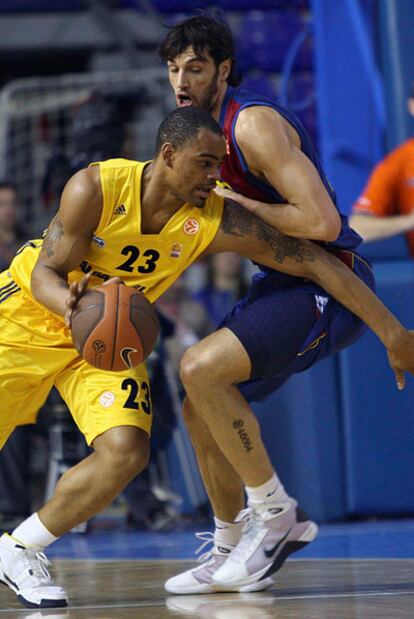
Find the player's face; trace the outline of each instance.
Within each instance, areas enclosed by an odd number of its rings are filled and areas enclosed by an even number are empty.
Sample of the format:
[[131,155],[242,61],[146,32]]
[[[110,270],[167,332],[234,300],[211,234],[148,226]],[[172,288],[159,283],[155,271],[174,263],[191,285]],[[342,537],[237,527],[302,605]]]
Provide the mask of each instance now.
[[226,153],[226,143],[224,137],[202,128],[195,139],[188,142],[174,152],[170,179],[172,189],[180,200],[189,203],[198,208],[202,208],[220,176],[220,165]]
[[184,52],[168,62],[169,79],[175,95],[177,106],[181,107],[193,105],[203,108],[210,112],[214,112],[218,104],[220,94],[226,88],[229,65],[229,61],[224,61],[217,68],[213,59],[207,51],[197,54],[190,45]]

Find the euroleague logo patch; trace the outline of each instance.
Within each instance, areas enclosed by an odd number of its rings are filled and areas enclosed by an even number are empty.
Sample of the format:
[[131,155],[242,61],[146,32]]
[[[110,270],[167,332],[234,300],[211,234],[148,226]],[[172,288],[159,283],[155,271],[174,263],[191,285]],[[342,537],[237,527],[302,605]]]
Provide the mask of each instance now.
[[99,354],[103,354],[106,350],[106,344],[101,340],[94,340],[92,346],[93,349],[95,353]]
[[103,408],[108,408],[114,404],[115,400],[115,395],[113,392],[109,391],[104,391],[99,398],[99,402]]
[[200,225],[198,220],[194,218],[190,218],[185,221],[183,225],[183,229],[184,233],[190,236],[194,235],[198,233],[200,228]]

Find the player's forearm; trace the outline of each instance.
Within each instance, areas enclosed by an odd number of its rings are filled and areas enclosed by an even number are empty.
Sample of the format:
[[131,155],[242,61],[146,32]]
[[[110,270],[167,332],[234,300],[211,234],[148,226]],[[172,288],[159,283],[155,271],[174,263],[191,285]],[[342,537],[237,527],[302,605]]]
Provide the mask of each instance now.
[[350,226],[367,241],[372,241],[387,238],[414,229],[414,220],[412,214],[406,215],[401,215],[385,217],[379,217],[372,215],[361,215],[357,214],[350,217]]
[[54,313],[63,316],[66,310],[65,303],[69,292],[67,280],[64,276],[42,263],[37,263],[33,270],[31,280],[31,291],[35,300],[42,304]]

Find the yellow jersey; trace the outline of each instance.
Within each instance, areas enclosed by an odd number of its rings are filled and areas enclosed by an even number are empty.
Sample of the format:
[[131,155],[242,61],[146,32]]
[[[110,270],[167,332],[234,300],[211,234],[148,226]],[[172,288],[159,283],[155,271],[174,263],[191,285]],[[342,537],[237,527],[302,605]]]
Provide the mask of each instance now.
[[[111,277],[119,276],[126,284],[141,290],[152,303],[179,277],[186,268],[198,258],[214,239],[221,222],[223,210],[223,199],[212,192],[202,209],[186,203],[172,216],[158,234],[142,234],[141,229],[141,189],[143,170],[147,162],[140,162],[123,159],[112,159],[91,164],[100,166],[100,175],[103,194],[103,208],[99,224],[94,234],[86,257],[78,268],[69,273],[69,281],[80,280],[87,272],[92,272],[90,286],[99,285]],[[24,292],[30,295],[31,274],[42,245],[42,240],[27,241],[11,263],[9,270],[12,278]]]

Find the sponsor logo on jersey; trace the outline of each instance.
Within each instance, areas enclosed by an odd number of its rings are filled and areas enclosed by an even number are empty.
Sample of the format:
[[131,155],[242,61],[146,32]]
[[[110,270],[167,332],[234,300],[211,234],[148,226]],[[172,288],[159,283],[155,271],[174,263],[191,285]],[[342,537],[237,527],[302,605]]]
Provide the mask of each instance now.
[[115,208],[113,212],[114,214],[115,215],[125,215],[126,213],[127,212],[124,204],[121,204],[121,205]]
[[199,221],[195,218],[190,218],[185,221],[183,225],[183,229],[184,233],[190,236],[197,234],[199,232],[200,226]]
[[99,402],[103,408],[108,408],[114,404],[115,400],[115,395],[113,392],[109,391],[104,391],[99,398]]
[[179,258],[183,249],[183,245],[179,243],[176,243],[172,245],[170,256],[175,258]]
[[92,239],[95,244],[99,247],[101,248],[104,247],[105,243],[105,241],[101,238],[94,235],[93,235]]

